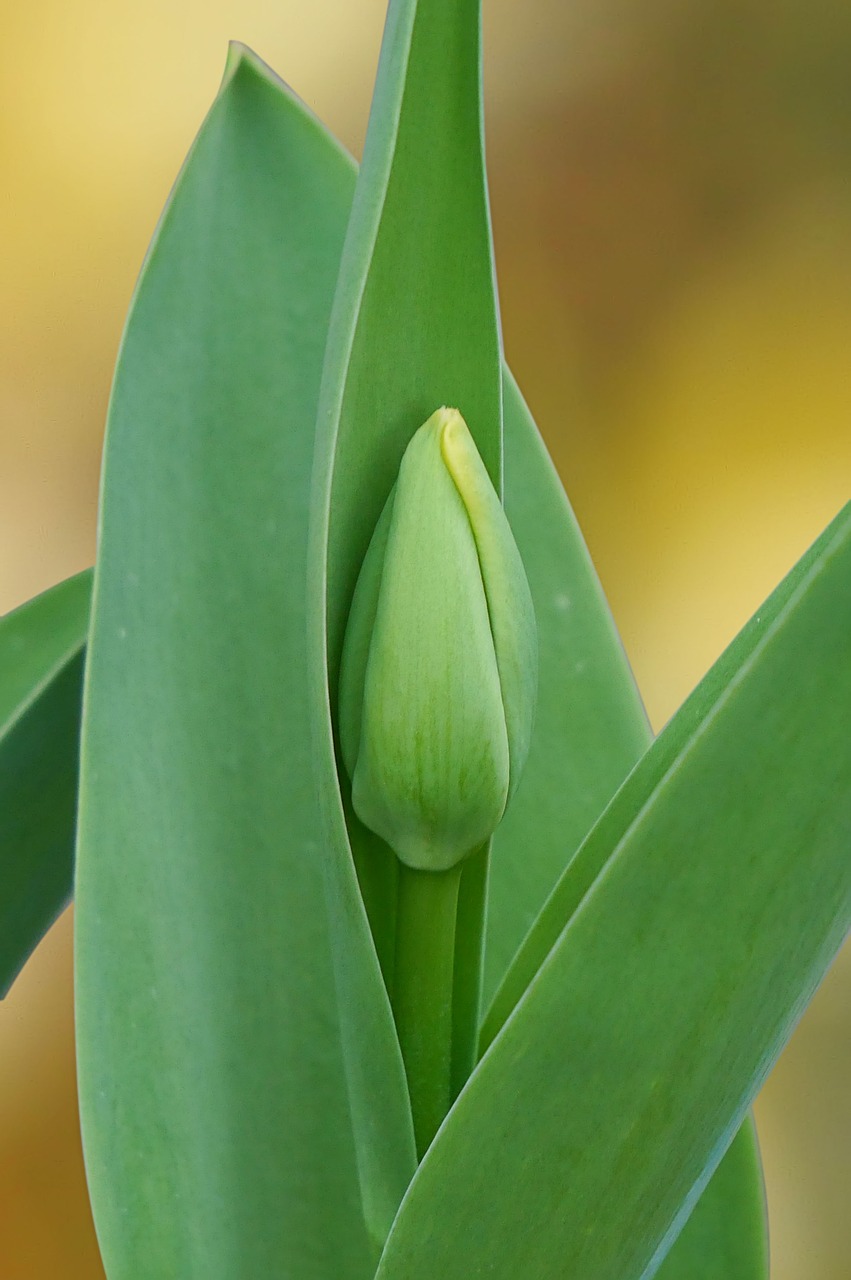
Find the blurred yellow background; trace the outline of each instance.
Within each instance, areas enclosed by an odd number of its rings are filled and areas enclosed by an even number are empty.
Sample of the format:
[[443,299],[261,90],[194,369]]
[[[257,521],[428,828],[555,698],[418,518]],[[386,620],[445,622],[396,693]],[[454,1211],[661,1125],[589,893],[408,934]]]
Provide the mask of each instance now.
[[[639,7],[610,0],[485,0],[490,164],[507,353],[550,444],[587,536],[654,723],[659,728],[765,595],[851,493],[851,9],[829,0],[650,0]],[[246,41],[281,73],[356,152],[362,141],[383,19],[383,0],[150,0],[144,5],[93,0],[4,2],[5,60],[0,87],[0,152],[5,192],[0,218],[0,612],[92,561],[98,462],[112,364],[136,272],[174,175],[217,87],[229,37]],[[0,1011],[0,1280],[102,1277],[86,1202],[74,1098],[70,929],[67,916],[49,937]],[[763,1091],[758,1110],[767,1172],[775,1280],[848,1280],[851,1270],[851,957],[845,951]]]

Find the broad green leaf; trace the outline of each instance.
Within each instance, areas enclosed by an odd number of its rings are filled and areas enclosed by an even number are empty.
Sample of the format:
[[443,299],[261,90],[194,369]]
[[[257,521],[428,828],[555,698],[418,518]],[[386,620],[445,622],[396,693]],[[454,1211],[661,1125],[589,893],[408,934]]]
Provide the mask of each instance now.
[[[650,743],[650,729],[597,578],[566,496],[514,380],[505,374],[506,509],[523,556],[535,604],[539,634],[541,697],[529,759],[520,789],[493,841],[486,959],[486,990],[492,993],[544,902],[597,817]],[[767,1275],[767,1248],[761,1170],[752,1123],[748,1123],[719,1168],[665,1262],[665,1280],[760,1280]],[[516,965],[517,980],[501,992],[485,1030],[486,1041],[495,1034],[543,961],[548,947]],[[573,898],[558,917],[560,932],[576,902]],[[586,875],[587,884],[602,868],[602,861]]]
[[91,574],[83,573],[55,587],[0,620],[0,996],[5,995],[30,953],[71,898],[78,759],[79,716],[84,646],[88,623]]
[[483,1050],[491,1043],[536,976],[556,942],[605,868],[613,847],[644,803],[649,789],[668,770],[675,767],[687,734],[711,713],[720,693],[734,678],[766,626],[775,621],[820,554],[821,542],[817,542],[792,570],[684,704],[672,722],[637,767],[565,869],[514,958],[491,1005],[482,1032]]
[[[308,631],[312,667],[312,715],[320,796],[326,820],[325,861],[350,1093],[367,1217],[374,1235],[383,1240],[416,1164],[405,1079],[389,1005],[355,873],[338,778],[332,727],[343,632],[358,572],[407,445],[414,432],[443,404],[461,409],[496,484],[501,474],[501,360],[481,130],[480,0],[391,0],[363,163],[357,183],[329,333],[319,410],[313,496]],[[386,851],[352,824],[366,904],[389,897],[385,881],[394,874]]]
[[491,996],[565,866],[610,799],[651,742],[651,731],[599,583],[561,483],[513,378],[505,374],[505,505],[532,589],[539,635],[539,698],[530,754],[520,785],[493,840],[486,961],[486,995]]
[[409,1189],[379,1267],[380,1279],[561,1274],[598,1280],[637,1280],[651,1273],[695,1202],[851,923],[851,742],[846,731],[851,692],[851,511],[848,506],[667,728],[600,821],[611,854],[453,1109]]
[[350,168],[315,122],[253,58],[237,53],[168,205],[141,277],[122,345],[109,416],[82,746],[76,929],[76,988],[81,1112],[90,1194],[109,1280],[175,1277],[363,1277],[371,1274],[370,1248],[362,1220],[330,953],[306,698],[305,600],[307,504],[322,350],[350,201]]

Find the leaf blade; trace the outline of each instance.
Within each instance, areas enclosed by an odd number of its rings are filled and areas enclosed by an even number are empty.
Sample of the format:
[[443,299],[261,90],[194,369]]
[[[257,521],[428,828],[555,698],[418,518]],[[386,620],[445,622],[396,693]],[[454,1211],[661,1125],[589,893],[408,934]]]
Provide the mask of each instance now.
[[321,193],[313,185],[317,151],[337,149],[254,58],[233,56],[222,88],[179,180],[143,272],[122,348],[110,412],[84,723],[76,923],[76,992],[81,1109],[90,1191],[105,1266],[111,1277],[271,1275],[281,1268],[306,1277],[367,1276],[373,1267],[361,1213],[346,1098],[315,821],[305,702],[304,592],[308,482],[323,341],[349,205],[351,173],[331,163]]
[[659,1280],[769,1280],[769,1256],[766,1209],[760,1157],[753,1120],[749,1117],[736,1136],[705,1189],[688,1220],[655,1274]]
[[514,955],[568,861],[609,800],[652,741],[650,727],[592,563],[560,481],[514,379],[505,371],[506,510],[524,561],[534,601],[539,636],[540,696],[529,757],[518,791],[494,837],[490,891],[485,990],[491,999]]
[[0,620],[0,852],[0,996],[5,995],[35,946],[69,901],[72,893],[79,721],[84,646],[88,625],[90,573],[82,573],[52,589]]
[[[520,789],[495,836],[490,873],[485,989],[492,1000],[481,1031],[483,1052],[524,992],[582,895],[570,892],[571,865],[582,840],[652,740],[650,728],[595,571],[564,491],[514,379],[505,371],[506,508],[527,569],[538,621],[541,689],[549,691],[538,710],[529,760]],[[664,1264],[664,1280],[695,1280],[696,1269],[731,1279],[760,1280],[767,1275],[767,1232],[758,1149],[750,1120],[725,1158],[678,1239],[674,1242]],[[587,888],[601,869],[600,859],[577,867]],[[548,901],[563,872],[564,887]]]

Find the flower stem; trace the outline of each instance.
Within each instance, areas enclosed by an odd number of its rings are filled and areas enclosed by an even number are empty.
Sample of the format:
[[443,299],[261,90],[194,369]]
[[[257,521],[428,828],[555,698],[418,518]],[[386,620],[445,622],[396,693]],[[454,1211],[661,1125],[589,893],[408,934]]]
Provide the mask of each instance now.
[[355,868],[385,984],[389,994],[393,980],[398,871],[399,861],[391,850],[377,835],[361,824],[351,808],[347,808],[346,817]]
[[450,1107],[452,1099],[453,980],[456,924],[461,865],[442,872],[414,870],[400,861],[397,906],[397,925],[392,1004],[410,1092],[417,1151],[422,1158]]
[[458,901],[453,986],[453,1022],[451,1100],[455,1100],[475,1067],[478,1055],[490,847],[490,841],[463,862]]

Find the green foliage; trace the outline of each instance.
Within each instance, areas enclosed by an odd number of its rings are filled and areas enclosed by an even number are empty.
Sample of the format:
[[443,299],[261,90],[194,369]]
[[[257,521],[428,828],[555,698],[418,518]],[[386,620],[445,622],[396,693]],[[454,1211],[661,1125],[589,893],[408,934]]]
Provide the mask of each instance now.
[[88,625],[90,574],[82,574],[60,585],[0,620],[0,994],[5,994],[34,945],[70,900],[77,782],[79,705],[82,676],[82,651]]
[[254,60],[237,54],[160,225],[138,287],[121,352],[107,428],[100,553],[96,572],[83,733],[76,901],[76,989],[80,1103],[91,1200],[108,1277],[363,1276],[371,1269],[362,1221],[337,1022],[307,726],[305,607],[307,497],[323,342],[350,200],[350,168],[332,164],[317,200],[314,155],[332,145]]
[[[163,216],[134,299],[109,406],[100,541],[89,635],[79,780],[76,986],[81,1115],[93,1211],[109,1280],[244,1277],[549,1280],[765,1280],[767,1263],[759,1158],[747,1107],[850,924],[851,508],[836,519],[651,746],[648,726],[577,526],[527,410],[501,358],[483,156],[478,0],[392,0],[361,172],[260,61],[238,49]],[[464,862],[446,895],[432,872],[401,872],[393,852],[354,816],[347,773],[337,766],[336,703],[344,628],[366,550],[413,433],[443,403],[463,411],[508,516],[527,574],[538,625],[541,695],[524,778],[493,840]],[[0,982],[6,986],[69,895],[77,784],[80,683],[91,586],[83,574],[0,622]]]
[[752,1120],[748,1120],[742,1127],[697,1203],[685,1226],[656,1273],[658,1280],[762,1280],[769,1275],[769,1255],[765,1216],[765,1200],[756,1134]]
[[519,787],[494,838],[490,881],[484,991],[490,997],[565,866],[598,816],[652,740],[650,728],[595,573],[565,493],[514,380],[508,375],[505,382],[506,510],[525,565],[533,597],[539,639],[539,695],[529,758]]

